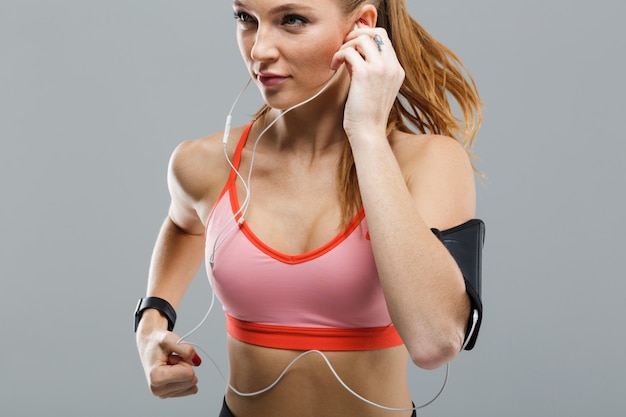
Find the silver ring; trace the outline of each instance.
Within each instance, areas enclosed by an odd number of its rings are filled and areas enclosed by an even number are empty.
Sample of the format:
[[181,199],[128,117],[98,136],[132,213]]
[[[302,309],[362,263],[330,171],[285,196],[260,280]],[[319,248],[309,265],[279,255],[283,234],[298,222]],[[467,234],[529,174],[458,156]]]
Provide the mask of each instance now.
[[384,45],[384,43],[382,38],[379,34],[375,34],[377,35],[374,35],[373,40],[376,44],[379,51],[382,52],[382,45]]

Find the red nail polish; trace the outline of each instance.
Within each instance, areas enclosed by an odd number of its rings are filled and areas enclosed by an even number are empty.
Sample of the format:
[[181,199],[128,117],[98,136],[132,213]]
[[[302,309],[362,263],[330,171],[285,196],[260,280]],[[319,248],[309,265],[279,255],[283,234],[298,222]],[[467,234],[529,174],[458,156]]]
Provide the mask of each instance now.
[[202,362],[200,357],[196,354],[195,354],[192,360],[193,365],[195,366],[199,366],[201,363]]
[[360,23],[366,26],[370,26],[369,25],[363,18],[360,18],[359,20],[359,24]]

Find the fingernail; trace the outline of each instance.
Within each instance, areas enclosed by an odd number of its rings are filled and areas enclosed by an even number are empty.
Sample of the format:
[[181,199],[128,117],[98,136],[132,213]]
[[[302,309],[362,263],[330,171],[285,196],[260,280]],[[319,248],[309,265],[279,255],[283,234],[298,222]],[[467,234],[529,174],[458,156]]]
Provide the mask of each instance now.
[[201,363],[202,362],[200,357],[199,357],[196,353],[192,359],[192,362],[194,366],[199,366]]

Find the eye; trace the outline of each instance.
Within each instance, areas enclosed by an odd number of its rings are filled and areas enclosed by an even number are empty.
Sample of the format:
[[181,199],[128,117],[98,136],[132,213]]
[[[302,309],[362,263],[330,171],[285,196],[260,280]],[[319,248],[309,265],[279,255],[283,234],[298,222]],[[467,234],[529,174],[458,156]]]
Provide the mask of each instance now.
[[241,24],[246,25],[250,25],[255,23],[255,22],[254,18],[247,13],[242,11],[235,11],[234,14],[234,18]]
[[286,15],[283,19],[283,24],[284,24],[288,26],[304,26],[307,22],[308,24],[308,20],[300,16],[296,15]]

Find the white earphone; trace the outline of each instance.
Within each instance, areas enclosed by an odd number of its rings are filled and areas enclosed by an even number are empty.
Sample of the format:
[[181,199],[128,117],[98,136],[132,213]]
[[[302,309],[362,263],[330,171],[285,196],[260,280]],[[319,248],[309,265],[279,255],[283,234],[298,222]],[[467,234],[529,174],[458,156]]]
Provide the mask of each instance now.
[[242,183],[245,190],[246,196],[237,213],[233,214],[231,220],[235,223],[229,228],[229,223],[223,226],[217,234],[209,260],[211,271],[209,282],[211,289],[211,301],[208,311],[198,325],[179,339],[178,344],[184,343],[192,345],[202,351],[212,363],[227,385],[235,394],[244,397],[249,397],[259,395],[268,391],[277,385],[291,367],[302,358],[310,354],[317,354],[321,356],[337,381],[352,395],[366,403],[381,409],[391,411],[400,411],[404,412],[421,409],[429,405],[439,397],[446,386],[449,374],[449,364],[446,364],[444,381],[438,393],[429,401],[417,407],[401,408],[388,407],[371,401],[363,397],[354,391],[341,379],[324,353],[318,350],[311,350],[305,351],[293,359],[291,363],[285,368],[273,383],[258,391],[246,393],[238,391],[235,387],[231,386],[226,377],[212,357],[201,347],[193,343],[184,340],[197,331],[207,319],[215,303],[215,293],[212,280],[213,269],[216,251],[231,233],[237,229],[239,225],[243,223],[246,211],[249,205],[250,197],[250,182],[257,145],[262,137],[279,119],[292,110],[308,103],[318,97],[331,85],[337,74],[336,71],[326,84],[315,94],[309,98],[283,111],[261,131],[254,143],[247,180],[237,171],[227,153],[227,146],[231,129],[232,115],[237,104],[253,79],[249,79],[234,101],[226,118],[222,141],[225,156],[230,166]]

